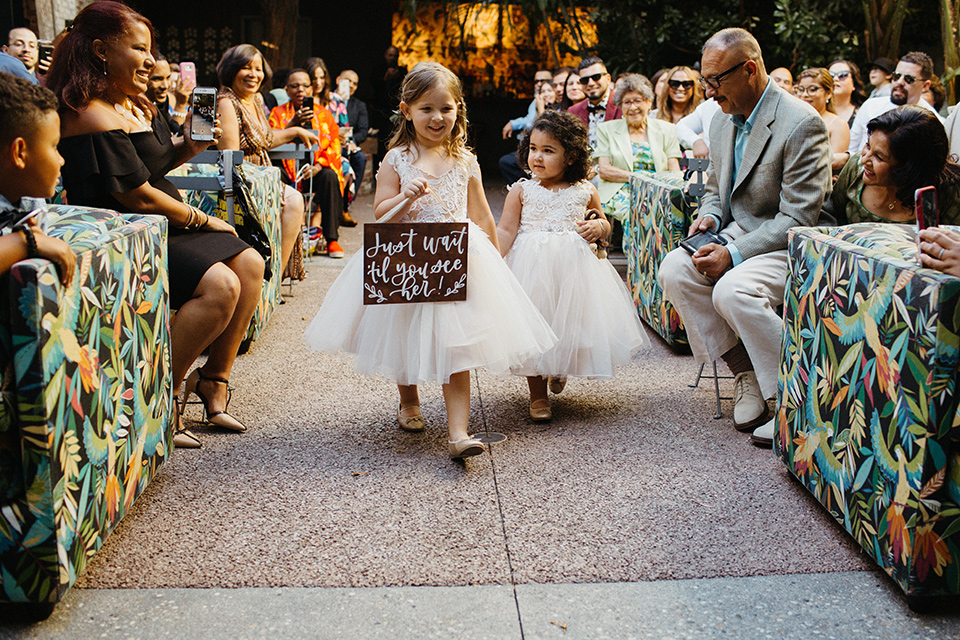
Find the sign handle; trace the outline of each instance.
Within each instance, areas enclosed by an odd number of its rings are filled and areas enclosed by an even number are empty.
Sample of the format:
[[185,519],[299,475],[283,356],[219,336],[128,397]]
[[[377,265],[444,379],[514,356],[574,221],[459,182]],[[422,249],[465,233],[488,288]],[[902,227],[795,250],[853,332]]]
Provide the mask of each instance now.
[[409,198],[406,198],[398,204],[382,217],[375,222],[380,223],[384,223],[390,221],[402,208],[408,204],[410,200]]

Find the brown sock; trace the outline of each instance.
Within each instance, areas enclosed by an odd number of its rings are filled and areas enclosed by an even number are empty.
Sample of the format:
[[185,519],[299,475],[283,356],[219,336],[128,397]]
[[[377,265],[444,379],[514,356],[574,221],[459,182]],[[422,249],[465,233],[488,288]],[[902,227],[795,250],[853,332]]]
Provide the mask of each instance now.
[[731,371],[735,376],[746,372],[753,371],[753,366],[748,354],[742,343],[738,341],[737,345],[721,356],[721,358],[727,365]]

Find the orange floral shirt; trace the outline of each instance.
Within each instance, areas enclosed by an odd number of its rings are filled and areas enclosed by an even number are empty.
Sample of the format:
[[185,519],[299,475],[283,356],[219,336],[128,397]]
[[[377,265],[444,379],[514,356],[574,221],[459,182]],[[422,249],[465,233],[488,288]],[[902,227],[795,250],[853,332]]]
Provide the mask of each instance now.
[[[317,131],[320,142],[320,150],[313,153],[312,163],[333,169],[337,175],[342,193],[345,183],[341,163],[341,147],[339,135],[339,128],[332,114],[326,108],[315,108],[313,118],[310,124],[310,128]],[[296,113],[291,100],[284,104],[276,107],[270,113],[269,122],[271,129],[284,129],[293,119]],[[295,181],[296,173],[296,161],[291,159],[281,161],[290,179]]]

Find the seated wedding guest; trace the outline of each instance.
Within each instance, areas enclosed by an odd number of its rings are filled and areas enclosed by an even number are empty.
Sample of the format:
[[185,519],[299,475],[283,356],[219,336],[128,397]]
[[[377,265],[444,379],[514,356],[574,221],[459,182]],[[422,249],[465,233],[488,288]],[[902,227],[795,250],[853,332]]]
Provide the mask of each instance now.
[[[348,127],[341,131],[341,146],[343,157],[349,161],[354,174],[355,188],[352,198],[355,198],[364,177],[367,160],[366,155],[359,147],[367,138],[369,130],[369,121],[366,103],[355,96],[358,87],[359,77],[356,72],[350,69],[342,70],[337,78],[338,96],[342,88],[346,89],[346,95],[341,96],[346,102],[346,107]],[[345,213],[349,202],[344,202]],[[352,218],[350,220],[356,225]]]
[[811,105],[821,115],[827,126],[832,154],[832,171],[837,174],[846,164],[850,133],[848,124],[833,112],[833,91],[834,81],[829,72],[823,68],[810,68],[801,72],[794,87],[794,95]]
[[578,66],[579,80],[587,99],[580,102],[570,107],[568,111],[580,118],[588,130],[590,144],[592,148],[597,149],[597,128],[600,123],[622,117],[622,113],[611,98],[611,78],[603,61],[597,57],[590,57],[581,61]]
[[665,75],[669,69],[667,68],[661,68],[652,75],[650,79],[651,83],[654,88],[654,100],[653,109],[657,109],[659,105],[657,102],[658,97],[663,90],[665,85]]
[[174,135],[180,134],[183,123],[186,119],[187,111],[194,86],[185,86],[179,83],[175,86],[172,85],[170,65],[166,58],[158,54],[147,84],[146,97],[152,101],[159,113],[166,121],[169,128]]
[[932,106],[922,98],[923,91],[928,88],[933,71],[933,60],[924,52],[909,52],[901,57],[892,76],[891,92],[888,97],[873,98],[863,103],[851,127],[851,138],[848,152],[851,156],[858,154],[866,139],[867,124],[874,118],[899,106],[916,104],[931,111],[943,122]]
[[943,107],[946,101],[946,90],[941,80],[936,74],[932,74],[930,78],[930,85],[921,95],[922,99],[932,106],[939,115],[943,111]]
[[683,66],[677,66],[663,74],[664,86],[661,93],[657,94],[657,103],[658,107],[654,115],[657,119],[675,124],[685,116],[691,114],[703,99],[703,90],[696,81],[696,76],[691,68]]
[[[50,91],[24,79],[0,72],[0,226],[10,228],[29,213],[46,207],[44,199],[53,197],[63,161],[57,150],[60,134],[60,124],[57,99]],[[46,236],[34,218],[27,223],[13,226],[13,232],[0,237],[0,274],[8,272],[15,263],[28,258],[39,257],[52,261],[57,267],[62,285],[69,286],[73,279],[76,257],[70,246],[61,240]]]
[[778,67],[770,72],[769,75],[777,84],[781,88],[789,93],[793,93],[794,87],[794,81],[791,73],[786,67]]
[[565,83],[569,73],[573,71],[572,67],[562,66],[552,72],[553,76],[552,82],[555,94],[559,102],[564,93]]
[[622,118],[601,123],[597,128],[598,139],[594,157],[599,159],[599,194],[604,213],[623,224],[629,214],[630,202],[629,180],[632,174],[639,171],[680,171],[679,160],[681,153],[675,125],[649,116],[653,101],[653,88],[648,79],[640,74],[628,74],[618,81],[612,100],[623,114]]
[[[318,108],[325,108],[333,117],[339,130],[349,127],[349,119],[345,100],[330,88],[330,77],[328,69],[323,59],[318,57],[310,57],[305,60],[303,66],[311,77],[314,101]],[[343,177],[341,195],[342,203],[339,224],[341,226],[353,227],[357,224],[347,212],[347,207],[350,191],[353,187],[355,177],[353,169],[348,159],[342,157],[340,173]],[[344,143],[341,135],[341,151]]]
[[[332,258],[343,258],[343,251],[338,242],[339,221],[342,210],[343,177],[341,173],[341,150],[338,124],[330,112],[315,104],[313,108],[303,107],[304,97],[312,95],[310,76],[305,69],[295,69],[289,74],[286,89],[290,100],[271,111],[269,119],[270,128],[283,129],[294,127],[304,127],[318,132],[319,150],[312,154],[309,172],[301,174],[300,189],[309,193],[310,178],[312,174],[312,185],[316,210],[311,213],[311,226],[319,227],[328,244],[328,255]],[[284,168],[291,183],[296,183],[298,170],[296,160],[283,160]]]
[[915,220],[914,195],[916,188],[936,186],[941,224],[960,224],[960,165],[948,158],[949,148],[946,133],[936,116],[926,109],[913,105],[906,105],[887,112],[871,120],[867,126],[868,138],[859,156],[850,157],[834,185],[833,193],[824,208],[842,224],[869,222],[911,223]]
[[552,83],[543,82],[540,86],[535,99],[536,103],[538,117],[546,110],[558,110],[559,102]]
[[[271,166],[268,150],[299,139],[308,146],[317,144],[317,137],[308,130],[298,127],[276,130],[270,128],[263,98],[259,91],[265,76],[271,73],[258,49],[250,44],[240,44],[230,48],[224,53],[216,67],[220,88],[218,95],[218,113],[222,122],[223,135],[216,147],[221,150],[243,150],[245,161],[262,166]],[[285,185],[281,214],[281,264],[285,269],[291,255],[301,245],[300,241],[304,210],[303,197],[297,190]]]
[[680,120],[677,124],[678,137],[683,148],[691,150],[693,157],[702,159],[709,158],[709,135],[710,125],[714,115],[721,109],[718,103],[713,98],[702,101],[693,112]]
[[866,98],[863,89],[863,85],[857,65],[849,60],[835,60],[828,65],[828,70],[834,80],[834,96],[833,105],[836,114],[846,121],[851,128],[858,110]]
[[[37,35],[28,28],[18,27],[9,31],[7,44],[2,47],[3,52],[17,58],[22,62],[28,73],[36,80],[38,71],[39,55],[39,47]],[[39,69],[40,73],[45,73],[47,69]]]
[[[534,97],[529,104],[526,114],[508,121],[504,126],[501,133],[504,140],[509,139],[515,132],[519,133],[530,127],[538,114],[538,95],[541,84],[552,83],[552,75],[549,70],[541,69],[535,73],[533,81],[533,93]],[[516,149],[500,157],[498,164],[502,175],[508,184],[512,184],[524,176],[523,172],[519,167]]]
[[264,94],[264,101],[268,111],[284,103],[289,99],[285,90],[287,79],[291,71],[289,68],[282,68],[274,71],[271,76],[271,87],[270,91]]
[[[239,433],[247,428],[227,413],[229,398],[227,379],[260,298],[264,269],[263,257],[241,240],[230,225],[181,202],[179,191],[165,177],[168,171],[207,147],[210,142],[195,142],[188,138],[172,138],[165,122],[144,94],[153,65],[154,33],[150,21],[124,4],[103,0],[81,9],[57,50],[48,75],[48,85],[60,100],[61,136],[59,150],[64,159],[63,182],[70,204],[165,216],[168,220],[170,308],[178,310],[170,325],[173,389],[178,391],[190,367],[205,349],[209,359],[186,380],[185,395],[196,393],[204,404],[206,420],[212,425]],[[200,447],[200,441],[183,427],[178,421],[174,443],[181,447]]]
[[563,90],[560,95],[559,110],[564,111],[568,110],[574,105],[586,99],[586,95],[579,81],[579,75],[575,70],[571,70],[567,75],[563,81]]
[[872,89],[867,98],[889,96],[891,88],[891,77],[895,67],[893,61],[885,57],[879,57],[870,64],[868,71],[868,77]]

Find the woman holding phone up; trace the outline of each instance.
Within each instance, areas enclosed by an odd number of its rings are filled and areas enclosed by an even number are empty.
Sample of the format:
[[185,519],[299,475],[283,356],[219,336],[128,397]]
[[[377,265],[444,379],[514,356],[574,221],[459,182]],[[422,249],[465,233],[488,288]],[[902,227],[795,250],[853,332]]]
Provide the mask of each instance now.
[[[144,94],[154,62],[154,30],[148,19],[121,3],[104,0],[87,6],[78,14],[70,31],[58,46],[46,83],[59,99],[62,138],[58,148],[65,161],[61,174],[70,203],[167,217],[169,224],[168,249],[171,308],[178,310],[171,324],[173,389],[178,390],[192,363],[209,347],[208,361],[187,380],[186,393],[195,392],[204,403],[208,423],[233,432],[245,431],[245,426],[227,413],[229,373],[260,297],[264,265],[260,255],[237,237],[231,226],[182,202],[178,191],[164,176],[210,144],[172,136],[168,127]],[[174,443],[179,447],[199,448],[201,442],[191,433],[182,428],[178,416]],[[215,140],[221,130],[214,128]]]

